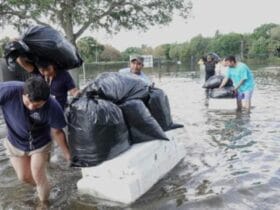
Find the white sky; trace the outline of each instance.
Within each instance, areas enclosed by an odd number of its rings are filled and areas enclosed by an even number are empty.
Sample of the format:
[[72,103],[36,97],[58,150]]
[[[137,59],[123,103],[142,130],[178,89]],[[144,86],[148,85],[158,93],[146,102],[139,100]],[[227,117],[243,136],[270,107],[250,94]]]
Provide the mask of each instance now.
[[[217,30],[224,34],[229,32],[246,33],[251,33],[254,29],[262,24],[269,23],[273,23],[280,24],[280,0],[192,0],[193,4],[192,17],[185,21],[178,17],[174,17],[174,21],[167,26],[154,27],[146,32],[132,31],[126,31],[124,30],[115,35],[108,35],[102,31],[98,32],[88,32],[83,35],[93,35],[101,44],[109,44],[122,51],[128,47],[139,47],[143,44],[153,47],[166,43],[181,43],[189,40],[196,35],[201,34],[204,36],[213,36]],[[15,36],[16,33],[9,28],[1,29],[0,38],[7,36]]]

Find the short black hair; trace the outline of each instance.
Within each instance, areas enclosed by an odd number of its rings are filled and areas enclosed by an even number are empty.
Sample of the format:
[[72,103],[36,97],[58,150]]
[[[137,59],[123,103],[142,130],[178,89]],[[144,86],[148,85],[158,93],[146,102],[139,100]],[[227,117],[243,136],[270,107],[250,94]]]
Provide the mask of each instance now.
[[42,78],[34,76],[26,80],[23,89],[23,94],[28,95],[29,100],[32,102],[45,101],[49,98],[50,94],[50,89],[47,83]]
[[51,62],[46,60],[40,59],[38,59],[35,63],[35,64],[37,68],[46,68],[53,63],[51,63]]
[[231,55],[229,57],[228,55],[225,59],[225,61],[230,61],[236,63],[236,59],[235,56]]

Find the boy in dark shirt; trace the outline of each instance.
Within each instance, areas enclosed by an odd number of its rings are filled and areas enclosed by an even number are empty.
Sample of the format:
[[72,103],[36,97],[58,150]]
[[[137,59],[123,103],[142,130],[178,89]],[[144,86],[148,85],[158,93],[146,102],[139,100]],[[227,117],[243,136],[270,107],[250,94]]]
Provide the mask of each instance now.
[[51,139],[50,132],[51,130],[55,140],[61,149],[66,160],[70,160],[70,154],[63,129],[66,125],[63,112],[59,104],[50,95],[50,90],[48,85],[41,77],[33,77],[28,79],[25,83],[14,81],[0,83],[0,104],[7,127],[8,133],[7,138],[4,143],[7,150],[7,153],[19,179],[19,180],[36,186],[40,201],[44,202],[48,200],[50,190],[50,186],[46,174],[46,167],[51,146]]

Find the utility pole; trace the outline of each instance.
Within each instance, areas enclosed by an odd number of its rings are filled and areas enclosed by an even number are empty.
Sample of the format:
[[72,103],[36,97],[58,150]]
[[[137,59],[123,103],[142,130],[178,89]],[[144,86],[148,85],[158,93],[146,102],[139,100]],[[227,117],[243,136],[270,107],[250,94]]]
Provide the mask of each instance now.
[[96,64],[98,60],[98,56],[97,52],[98,54],[97,47],[97,43],[95,47],[95,52],[96,62]]
[[241,40],[240,47],[240,58],[242,62],[244,59],[244,42],[245,41]]

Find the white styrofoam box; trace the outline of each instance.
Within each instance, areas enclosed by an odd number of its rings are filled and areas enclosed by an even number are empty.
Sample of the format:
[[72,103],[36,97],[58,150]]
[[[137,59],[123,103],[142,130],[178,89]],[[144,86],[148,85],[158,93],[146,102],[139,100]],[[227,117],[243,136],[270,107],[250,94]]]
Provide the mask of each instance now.
[[209,109],[222,110],[233,110],[237,108],[236,101],[236,99],[235,98],[223,99],[219,99],[209,98],[208,103],[208,107]]
[[174,134],[176,134],[176,130],[165,133],[170,137],[170,141],[166,141],[156,140],[133,145],[129,150],[121,154],[117,157],[111,160],[106,161],[99,165],[94,167],[82,168],[82,172],[83,178],[79,180],[77,184],[79,192],[89,194],[96,197],[113,201],[129,204],[133,202],[146,192],[175,166],[185,155],[185,151],[183,145],[177,143],[174,139]]

